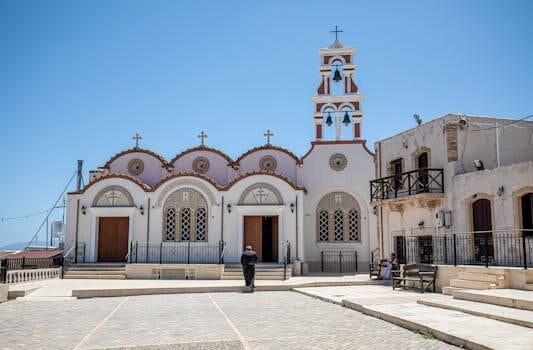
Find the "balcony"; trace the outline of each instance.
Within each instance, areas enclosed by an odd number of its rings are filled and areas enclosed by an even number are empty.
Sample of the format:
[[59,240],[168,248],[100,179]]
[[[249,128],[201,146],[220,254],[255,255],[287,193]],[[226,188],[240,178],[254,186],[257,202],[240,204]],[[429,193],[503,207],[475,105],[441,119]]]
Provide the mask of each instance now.
[[370,181],[370,186],[371,202],[374,202],[405,197],[425,193],[444,193],[444,184],[443,169],[423,168],[414,170]]

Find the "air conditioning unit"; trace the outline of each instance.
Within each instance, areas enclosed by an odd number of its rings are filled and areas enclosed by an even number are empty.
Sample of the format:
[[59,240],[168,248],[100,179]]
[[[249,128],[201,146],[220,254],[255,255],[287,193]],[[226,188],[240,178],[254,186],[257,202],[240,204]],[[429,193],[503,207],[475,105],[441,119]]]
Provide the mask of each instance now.
[[442,211],[437,212],[436,216],[437,222],[437,226],[440,227],[450,227],[452,224],[452,220],[451,211],[446,211],[442,210]]

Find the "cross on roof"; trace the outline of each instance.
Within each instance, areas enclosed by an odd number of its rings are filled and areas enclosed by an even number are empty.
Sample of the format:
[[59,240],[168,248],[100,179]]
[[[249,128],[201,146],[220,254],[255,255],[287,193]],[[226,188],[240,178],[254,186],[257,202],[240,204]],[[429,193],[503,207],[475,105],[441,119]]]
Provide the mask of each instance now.
[[140,133],[136,133],[135,136],[134,136],[131,138],[135,140],[135,147],[133,148],[138,149],[139,147],[139,140],[143,139],[142,138],[139,134]]
[[205,132],[203,130],[198,136],[199,139],[200,137],[201,141],[201,145],[203,148],[204,144],[204,139],[208,137],[207,134],[203,133]]
[[335,33],[335,39],[337,42],[338,38],[338,33],[343,32],[342,30],[339,30],[337,25],[336,24],[335,29],[334,31],[330,31],[330,33]]
[[266,133],[264,133],[264,136],[267,137],[267,143],[265,144],[270,145],[270,137],[275,135],[269,130],[271,129],[267,129]]

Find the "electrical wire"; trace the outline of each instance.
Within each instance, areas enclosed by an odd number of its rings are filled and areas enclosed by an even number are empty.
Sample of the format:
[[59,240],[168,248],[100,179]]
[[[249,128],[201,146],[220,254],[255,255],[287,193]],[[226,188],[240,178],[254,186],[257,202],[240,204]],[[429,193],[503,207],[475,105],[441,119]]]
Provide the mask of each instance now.
[[51,209],[48,209],[35,213],[19,216],[12,217],[8,217],[0,218],[0,222],[11,221],[22,219],[26,219],[31,217],[41,215],[49,211]]
[[529,114],[522,118],[508,122],[509,123],[498,125],[493,127],[489,127],[480,129],[470,130],[468,131],[476,132],[488,130],[490,130],[503,127],[514,124],[519,122],[530,118],[533,117],[533,114]]

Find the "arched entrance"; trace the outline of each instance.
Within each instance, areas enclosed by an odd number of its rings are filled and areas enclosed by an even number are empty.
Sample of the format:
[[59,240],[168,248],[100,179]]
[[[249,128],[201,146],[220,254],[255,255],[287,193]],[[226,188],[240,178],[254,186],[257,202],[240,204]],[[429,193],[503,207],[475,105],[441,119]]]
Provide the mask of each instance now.
[[[259,262],[278,262],[279,228],[279,219],[277,215],[247,215],[243,217],[243,251],[248,244],[256,251]],[[284,204],[281,195],[276,188],[268,184],[260,183],[251,186],[243,192],[239,201],[239,205],[261,207],[266,210],[268,206],[278,206]]]
[[423,152],[416,158],[418,173],[418,191],[419,193],[428,192],[428,169],[427,169],[429,165],[428,158],[428,154],[427,152]]
[[492,235],[491,202],[487,199],[479,199],[472,203],[472,219],[474,235],[474,254],[475,262],[478,263],[493,262],[494,260],[494,249]]
[[520,198],[521,202],[521,225],[525,235],[530,237],[533,236],[533,193],[527,193]]

